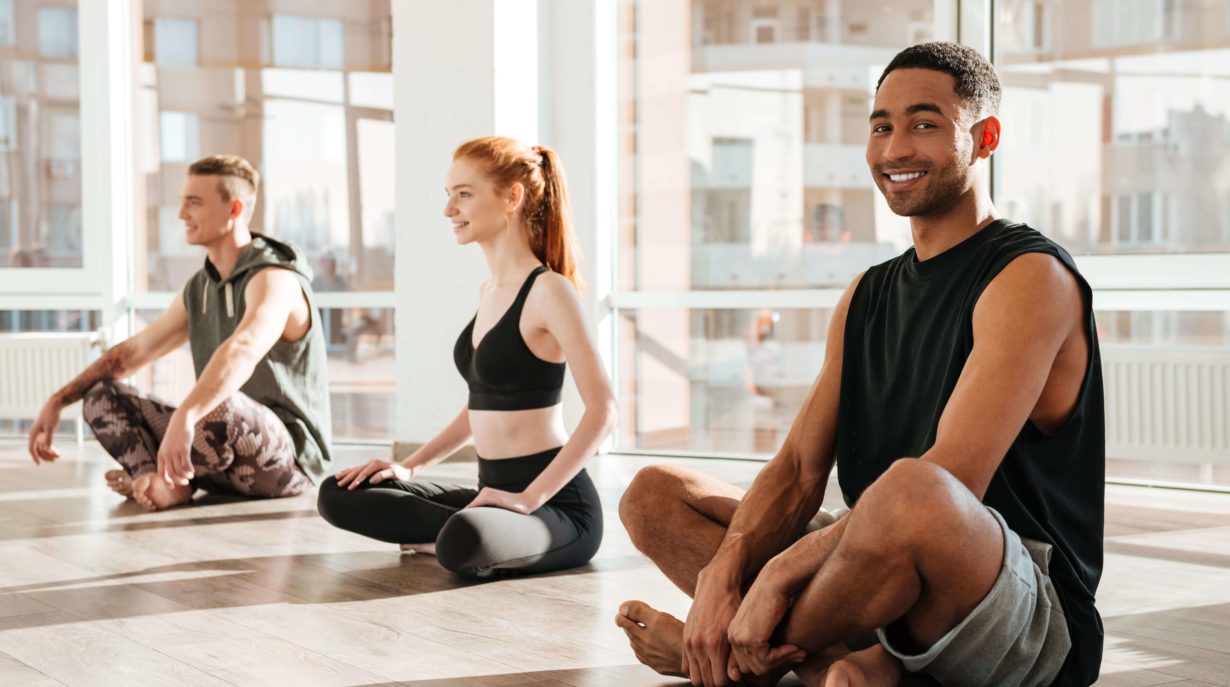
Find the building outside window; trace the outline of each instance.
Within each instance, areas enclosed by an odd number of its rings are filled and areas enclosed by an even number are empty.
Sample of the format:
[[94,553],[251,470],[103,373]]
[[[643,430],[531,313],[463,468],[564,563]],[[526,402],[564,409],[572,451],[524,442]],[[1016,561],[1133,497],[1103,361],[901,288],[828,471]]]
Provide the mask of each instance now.
[[[899,254],[910,244],[907,222],[891,213],[874,187],[864,160],[868,115],[879,73],[898,50],[936,34],[932,2],[737,2],[721,0],[664,3],[624,0],[619,4],[621,46],[620,110],[621,162],[616,287],[618,392],[622,414],[616,450],[770,456],[779,446],[823,360],[826,321],[838,294],[860,270]],[[1083,1],[1008,0],[995,4],[990,41],[1003,86],[1004,139],[993,160],[993,195],[1001,215],[1031,224],[1075,254],[1079,263],[1109,257],[1093,271],[1132,284],[1134,264],[1112,256],[1230,257],[1230,54],[1221,28],[1230,22],[1230,2],[1183,3],[1169,0]],[[1132,414],[1150,394],[1177,393],[1132,382],[1148,365],[1188,379],[1184,360],[1209,360],[1230,375],[1230,322],[1224,309],[1155,309],[1165,290],[1139,296],[1140,309],[1098,310],[1106,360],[1111,474],[1167,475],[1206,481],[1214,474],[1205,449],[1174,446],[1179,426],[1146,441]],[[1217,435],[1230,451],[1230,423],[1222,418],[1190,426],[1192,437]],[[823,17],[825,40],[819,44],[813,17]]]

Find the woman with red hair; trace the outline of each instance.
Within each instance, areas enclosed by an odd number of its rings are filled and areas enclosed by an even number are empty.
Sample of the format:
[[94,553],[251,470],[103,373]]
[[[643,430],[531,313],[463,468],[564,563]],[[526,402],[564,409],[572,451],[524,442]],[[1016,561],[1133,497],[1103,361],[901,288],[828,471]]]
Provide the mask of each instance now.
[[[548,147],[529,148],[509,138],[487,137],[466,142],[456,150],[446,183],[448,198],[445,209],[459,244],[477,243],[483,249],[492,277],[481,287],[478,312],[462,332],[454,347],[454,362],[469,386],[469,402],[443,430],[399,464],[377,460],[341,471],[322,485],[317,506],[323,517],[336,526],[413,550],[435,554],[445,568],[470,577],[488,577],[500,569],[533,573],[580,566],[592,558],[602,539],[602,516],[598,493],[583,467],[615,425],[616,410],[610,385],[586,328],[578,301],[575,247],[564,175],[558,156]],[[479,490],[411,479],[417,472],[453,453],[473,438],[479,457]],[[565,432],[560,401],[566,363],[570,363],[586,411],[571,438]]]

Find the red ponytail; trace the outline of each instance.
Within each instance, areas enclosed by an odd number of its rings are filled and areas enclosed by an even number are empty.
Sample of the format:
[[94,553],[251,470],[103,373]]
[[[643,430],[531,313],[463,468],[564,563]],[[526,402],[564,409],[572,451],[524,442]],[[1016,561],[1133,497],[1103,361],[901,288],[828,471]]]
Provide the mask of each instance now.
[[471,140],[458,147],[452,158],[472,160],[482,165],[487,175],[503,190],[516,182],[523,185],[526,195],[522,208],[522,218],[529,233],[530,247],[536,257],[554,271],[566,277],[579,288],[583,285],[578,274],[575,240],[564,172],[557,153],[546,147],[527,148],[513,139],[492,136]]

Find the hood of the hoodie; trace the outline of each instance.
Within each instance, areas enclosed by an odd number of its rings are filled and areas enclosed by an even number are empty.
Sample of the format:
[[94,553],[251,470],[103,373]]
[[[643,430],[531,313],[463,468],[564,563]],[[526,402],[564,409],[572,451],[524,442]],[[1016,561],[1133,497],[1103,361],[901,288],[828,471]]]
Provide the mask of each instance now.
[[[235,282],[254,269],[269,266],[277,266],[284,269],[290,269],[304,276],[309,283],[312,279],[313,271],[301,251],[292,244],[282,242],[259,233],[253,232],[251,243],[242,250],[230,275],[226,278],[225,282]],[[207,256],[204,265],[204,270],[210,281],[217,285],[223,281],[219,273]]]

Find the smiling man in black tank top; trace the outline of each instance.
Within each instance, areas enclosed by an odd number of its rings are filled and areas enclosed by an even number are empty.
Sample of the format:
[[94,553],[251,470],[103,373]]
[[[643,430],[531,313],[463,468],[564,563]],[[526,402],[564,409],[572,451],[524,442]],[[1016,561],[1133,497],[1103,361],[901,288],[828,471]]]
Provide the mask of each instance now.
[[[693,471],[655,466],[639,473],[621,503],[621,515],[635,544],[695,600],[685,623],[636,601],[625,603],[618,617],[640,659],[660,672],[687,675],[697,684],[727,684],[752,675],[767,683],[793,668],[808,685],[896,684],[903,674],[928,674],[944,685],[1088,685],[1099,675],[1103,626],[1093,602],[1102,567],[1104,452],[1102,384],[1090,289],[1066,251],[1031,228],[999,218],[989,195],[988,163],[999,142],[999,82],[989,64],[970,48],[934,42],[898,54],[882,75],[871,114],[867,162],[892,211],[910,217],[914,248],[860,275],[840,299],[830,324],[824,366],[781,450],[745,492]],[[843,517],[816,515],[834,464],[849,513]]]

